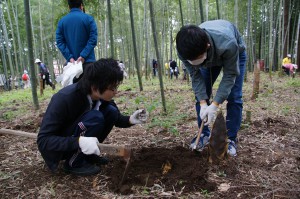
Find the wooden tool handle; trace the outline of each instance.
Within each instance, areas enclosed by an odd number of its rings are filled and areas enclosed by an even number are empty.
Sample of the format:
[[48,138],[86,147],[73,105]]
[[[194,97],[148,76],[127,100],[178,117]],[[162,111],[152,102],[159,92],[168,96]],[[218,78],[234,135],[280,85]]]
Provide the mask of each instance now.
[[102,153],[106,153],[110,155],[124,157],[126,160],[126,158],[130,158],[131,152],[131,147],[127,146],[118,146],[106,144],[100,143],[97,144],[101,152]]
[[[120,146],[98,143],[98,146],[100,150],[102,153],[106,153],[113,156],[117,156],[124,157],[124,159],[130,158],[131,154],[131,147],[129,146]],[[32,138],[36,139],[37,138],[37,134],[36,133],[32,133],[21,131],[9,129],[5,129],[1,128],[0,130],[0,134],[2,134],[18,136]]]
[[204,122],[203,119],[200,127],[198,131],[198,133],[194,147],[195,150],[199,142],[200,138],[204,125]]
[[32,133],[21,131],[13,130],[9,129],[5,129],[1,128],[0,130],[0,134],[4,134],[15,135],[24,137],[33,138],[37,138],[37,134],[36,133]]

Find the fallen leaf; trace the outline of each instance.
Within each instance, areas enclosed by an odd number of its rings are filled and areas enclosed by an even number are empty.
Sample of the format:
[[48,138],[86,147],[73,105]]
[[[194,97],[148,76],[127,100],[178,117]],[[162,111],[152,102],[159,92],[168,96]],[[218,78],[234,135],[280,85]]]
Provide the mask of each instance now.
[[230,187],[230,183],[221,183],[219,187],[218,188],[219,191],[224,192],[228,191],[228,190]]

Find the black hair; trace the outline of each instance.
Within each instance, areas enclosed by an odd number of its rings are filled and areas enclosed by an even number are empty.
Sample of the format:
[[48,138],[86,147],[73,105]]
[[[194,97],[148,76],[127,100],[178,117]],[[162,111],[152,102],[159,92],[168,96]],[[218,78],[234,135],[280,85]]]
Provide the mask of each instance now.
[[100,94],[104,93],[104,91],[110,88],[113,89],[117,87],[118,87],[118,85],[122,83],[123,79],[123,73],[118,65],[117,61],[113,59],[109,58],[110,59],[100,59],[93,63],[88,64],[84,69],[82,78],[79,80],[78,85],[80,90],[85,94],[91,94],[92,92],[92,87],[99,90]]
[[182,58],[186,60],[194,60],[200,55],[206,52],[207,48],[207,44],[209,43],[208,37],[203,29],[195,25],[188,25],[181,27],[180,31],[177,33],[176,38],[176,47],[177,51]]
[[70,8],[78,8],[83,4],[83,0],[68,0],[68,4]]

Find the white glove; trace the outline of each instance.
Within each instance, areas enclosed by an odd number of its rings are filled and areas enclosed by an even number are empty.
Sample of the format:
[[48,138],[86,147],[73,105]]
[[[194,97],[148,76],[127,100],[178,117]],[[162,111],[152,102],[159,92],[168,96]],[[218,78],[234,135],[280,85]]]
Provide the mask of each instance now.
[[207,115],[208,118],[206,122],[205,124],[204,122],[204,125],[208,125],[215,119],[217,110],[218,110],[218,106],[213,103],[210,103],[212,104],[208,106],[203,114],[204,119]]
[[97,147],[97,143],[99,143],[97,138],[95,137],[86,137],[80,136],[79,141],[79,145],[81,149],[81,150],[84,154],[89,155],[93,154],[100,155],[100,151],[98,145]]
[[140,109],[136,111],[130,116],[129,121],[132,124],[140,124],[145,123],[148,118],[148,114],[146,110],[144,109]]
[[201,107],[199,115],[201,119],[202,120],[206,120],[206,116],[205,118],[204,114],[208,106],[207,103],[202,103],[204,104],[200,104]]

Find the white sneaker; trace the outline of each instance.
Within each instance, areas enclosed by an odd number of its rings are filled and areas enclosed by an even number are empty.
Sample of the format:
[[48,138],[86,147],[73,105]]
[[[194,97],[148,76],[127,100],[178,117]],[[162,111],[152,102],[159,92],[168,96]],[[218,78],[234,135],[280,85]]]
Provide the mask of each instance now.
[[228,151],[227,152],[229,155],[235,157],[233,156],[237,156],[237,149],[236,151],[237,147],[235,141],[231,140],[230,139],[228,146]]

